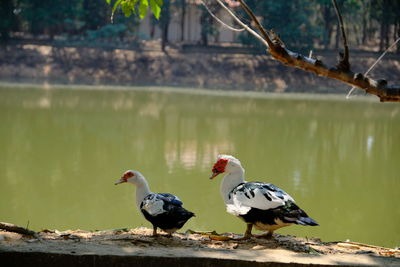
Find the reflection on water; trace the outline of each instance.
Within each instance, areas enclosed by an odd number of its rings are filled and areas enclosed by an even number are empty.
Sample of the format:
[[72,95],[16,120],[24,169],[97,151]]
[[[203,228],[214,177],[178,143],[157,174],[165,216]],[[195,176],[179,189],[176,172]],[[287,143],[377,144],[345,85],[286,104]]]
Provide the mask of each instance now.
[[400,245],[400,211],[398,207],[400,187],[400,106],[380,103],[324,100],[268,99],[155,92],[127,91],[27,90],[15,89],[0,89],[0,220],[25,225],[29,222],[33,229],[50,228],[66,229],[71,228],[98,229],[128,227],[150,226],[140,215],[134,205],[134,188],[130,185],[113,186],[113,182],[127,169],[139,169],[147,178],[153,191],[175,193],[185,202],[185,206],[198,215],[185,226],[193,229],[243,232],[245,227],[241,221],[226,213],[219,191],[220,178],[209,181],[211,167],[219,153],[232,153],[241,160],[249,180],[259,180],[273,183],[285,189],[322,226],[310,228],[295,226],[279,231],[288,234],[320,237],[324,240],[348,239],[394,247]]

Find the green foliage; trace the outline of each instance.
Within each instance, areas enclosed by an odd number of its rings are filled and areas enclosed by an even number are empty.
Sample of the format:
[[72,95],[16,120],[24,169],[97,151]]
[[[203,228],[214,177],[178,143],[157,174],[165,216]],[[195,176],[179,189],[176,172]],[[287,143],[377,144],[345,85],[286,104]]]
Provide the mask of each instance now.
[[[286,45],[305,51],[317,44],[324,48],[339,48],[341,45],[341,38],[338,29],[338,19],[333,5],[331,0],[301,0],[279,1],[267,1],[247,0],[246,2],[255,13],[261,18],[263,26],[267,29],[274,29]],[[393,39],[393,31],[400,28],[400,1],[386,0],[337,0],[338,5],[344,20],[345,29],[347,33],[348,41],[351,47],[363,44],[367,44],[367,40],[372,40],[376,43],[376,33],[379,32],[380,39],[381,43],[384,38],[386,43],[380,45],[381,49],[388,46],[390,42],[389,39]],[[239,36],[239,40],[244,44],[252,44],[262,48],[264,47],[247,33],[243,33]],[[240,17],[248,18],[243,12]]]
[[160,2],[158,4],[156,0],[150,0],[149,3],[150,3],[150,7],[155,17],[155,18],[159,19],[161,11],[162,3],[163,5],[162,1],[158,1]]
[[[138,24],[148,13],[152,13],[151,23],[160,28],[163,43],[168,43],[169,25],[172,17],[179,20],[183,18],[182,7],[200,8],[199,12],[188,12],[185,16],[186,20],[200,22],[201,32],[201,42],[206,44],[209,37],[218,36],[218,26],[201,5],[190,6],[192,2],[185,0],[67,0],[0,0],[0,39],[5,41],[16,36],[15,32],[27,34],[23,37],[45,38],[71,40],[86,40],[91,39],[101,42],[108,36],[115,36],[117,42],[131,40],[131,36],[138,36]],[[262,23],[266,29],[274,29],[287,46],[305,51],[312,46],[317,44],[319,48],[336,48],[341,46],[340,38],[336,38],[337,34],[337,19],[331,0],[288,0],[284,1],[262,0],[245,0],[253,11],[261,18]],[[337,0],[343,16],[350,46],[365,45],[381,43],[379,48],[383,49],[393,42],[400,34],[400,0]],[[247,33],[243,33],[238,37],[242,43],[263,48],[261,44]],[[209,0],[208,5],[214,14],[223,15],[219,11],[219,5],[213,0]],[[250,18],[240,8],[235,8],[234,12],[243,12],[239,15],[247,24],[251,24]],[[110,14],[113,14],[113,23],[125,25],[127,29],[123,32],[120,25],[110,28],[104,27],[110,23]],[[400,44],[398,48],[400,53]]]
[[148,7],[148,0],[141,0],[139,6],[139,16],[142,20],[146,15]]
[[[112,12],[112,19],[119,6],[126,17],[130,17],[132,14],[137,15],[138,15],[140,19],[142,19],[146,16],[148,11],[148,7],[150,6],[150,9],[156,19],[159,19],[161,11],[161,8],[163,4],[163,0],[116,0],[113,5]],[[106,1],[110,6],[111,4],[111,0],[106,0]]]
[[69,0],[67,5],[63,0],[22,0],[17,2],[18,4],[17,9],[21,10],[20,16],[27,20],[29,29],[33,34],[41,34],[45,32],[45,31],[51,35],[59,29],[64,27],[63,23],[66,18],[74,19],[79,16],[79,0]]
[[383,22],[389,24],[400,22],[400,18],[399,14],[400,10],[400,1],[380,0],[372,0],[371,2],[371,6],[370,13],[373,18],[381,22]]

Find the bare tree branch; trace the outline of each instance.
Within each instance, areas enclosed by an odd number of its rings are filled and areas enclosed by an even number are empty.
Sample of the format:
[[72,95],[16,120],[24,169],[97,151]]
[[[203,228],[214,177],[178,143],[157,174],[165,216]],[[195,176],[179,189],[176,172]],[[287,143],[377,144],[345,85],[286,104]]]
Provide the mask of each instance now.
[[[286,49],[285,45],[272,30],[268,35],[265,30],[261,25],[254,14],[243,0],[238,0],[244,9],[252,19],[256,27],[262,34],[261,36],[238,18],[230,9],[223,4],[221,0],[216,0],[239,24],[269,48],[268,50],[274,59],[283,63],[286,65],[298,68],[308,72],[312,72],[320,76],[328,77],[365,90],[367,93],[375,95],[380,98],[380,102],[400,102],[400,86],[393,85],[389,86],[386,80],[381,79],[377,80],[372,79],[360,73],[355,73],[351,71],[349,61],[347,41],[343,28],[342,32],[345,48],[345,53],[340,61],[345,62],[345,66],[328,67],[320,60],[305,56]],[[341,20],[341,16],[339,11],[339,20]],[[346,67],[346,59],[348,64],[348,68]]]
[[[394,43],[385,50],[382,54],[371,66],[364,74],[364,76],[368,75],[370,71],[374,70],[373,69],[380,61],[386,54],[389,50],[393,48],[400,40],[400,36]],[[350,90],[346,97],[346,98],[350,98],[351,93],[357,88],[353,86]]]
[[0,222],[0,229],[5,230],[10,232],[14,232],[30,236],[36,236],[37,234],[37,233],[33,231],[26,228],[22,227],[9,223],[4,222]]
[[269,47],[273,47],[273,43],[266,31],[253,13],[248,6],[243,0],[239,0],[240,3],[242,7],[245,11],[252,19],[258,29],[261,33],[262,36],[267,43],[268,43]]
[[338,20],[342,36],[344,49],[344,53],[343,57],[341,54],[341,58],[337,68],[342,70],[345,71],[349,71],[350,69],[349,56],[349,50],[347,42],[347,38],[346,33],[344,27],[343,19],[338,6],[336,0],[332,0],[332,2],[334,6]]
[[216,0],[220,5],[221,7],[225,9],[230,16],[235,19],[236,22],[240,25],[247,31],[260,41],[266,46],[268,47],[269,46],[267,42],[256,32],[250,27],[246,24],[241,21],[224,3],[220,0]]
[[212,12],[207,5],[203,0],[200,0],[202,4],[211,16],[218,22],[223,26],[233,31],[240,32],[246,30],[243,28],[238,29],[231,26],[227,24],[221,20],[214,14]]

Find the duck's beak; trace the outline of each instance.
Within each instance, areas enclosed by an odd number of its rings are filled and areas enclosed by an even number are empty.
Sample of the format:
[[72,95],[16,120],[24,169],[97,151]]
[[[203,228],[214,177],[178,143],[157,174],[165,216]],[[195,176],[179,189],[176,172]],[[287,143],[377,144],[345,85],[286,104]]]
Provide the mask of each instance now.
[[221,173],[217,171],[213,171],[213,172],[209,178],[212,179],[216,177],[216,176],[220,174]]
[[115,182],[115,185],[122,184],[120,183],[124,183],[127,181],[122,177],[121,179]]

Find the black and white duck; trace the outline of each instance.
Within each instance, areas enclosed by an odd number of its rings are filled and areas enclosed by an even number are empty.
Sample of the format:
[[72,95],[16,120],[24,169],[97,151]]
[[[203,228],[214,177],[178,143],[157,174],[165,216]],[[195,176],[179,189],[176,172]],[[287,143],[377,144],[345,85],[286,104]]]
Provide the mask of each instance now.
[[195,214],[182,207],[183,203],[177,196],[167,193],[154,193],[150,191],[148,183],[142,174],[138,171],[128,170],[123,175],[115,184],[128,183],[134,184],[136,187],[136,204],[138,208],[144,216],[153,226],[153,236],[157,236],[157,228],[161,229],[170,235],[182,227]]
[[247,239],[252,237],[252,226],[260,230],[268,231],[264,236],[268,238],[272,237],[273,232],[279,228],[295,224],[307,226],[315,226],[319,224],[307,215],[302,209],[298,207],[293,198],[283,190],[272,184],[259,182],[245,182],[245,171],[239,160],[230,155],[219,155],[217,160],[213,167],[212,172],[211,179],[222,173],[226,173],[221,183],[220,192],[227,208],[227,212],[239,217],[246,222],[247,226],[243,239]]

